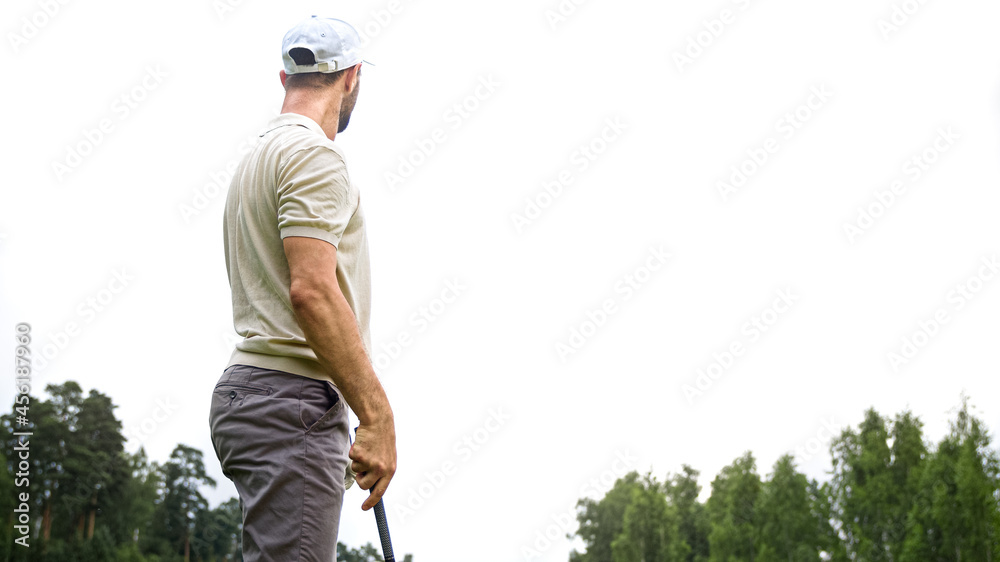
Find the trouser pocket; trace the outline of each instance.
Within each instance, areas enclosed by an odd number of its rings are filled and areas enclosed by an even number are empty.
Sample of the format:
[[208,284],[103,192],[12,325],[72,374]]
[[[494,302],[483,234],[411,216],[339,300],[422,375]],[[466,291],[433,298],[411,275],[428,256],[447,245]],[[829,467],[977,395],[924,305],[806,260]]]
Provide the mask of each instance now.
[[221,399],[222,403],[227,406],[243,406],[247,398],[251,396],[270,396],[273,392],[273,388],[268,386],[249,383],[225,382],[221,382],[216,385],[213,398],[217,400]]
[[299,418],[303,428],[308,432],[324,427],[343,407],[342,399],[332,383],[324,381],[309,379],[304,379],[299,394]]

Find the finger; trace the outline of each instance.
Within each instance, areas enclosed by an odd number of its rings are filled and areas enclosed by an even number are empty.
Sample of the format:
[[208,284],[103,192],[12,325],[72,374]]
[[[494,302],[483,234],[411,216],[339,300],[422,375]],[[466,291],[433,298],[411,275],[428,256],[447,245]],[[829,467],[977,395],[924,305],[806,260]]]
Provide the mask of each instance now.
[[383,479],[379,481],[372,489],[369,497],[364,503],[362,507],[363,511],[366,511],[375,506],[384,494],[388,485]]
[[364,449],[353,445],[352,446],[349,451],[348,455],[349,459],[356,461],[362,460],[365,455]]
[[355,476],[355,480],[361,489],[366,490],[371,489],[378,482],[379,478],[377,474],[370,472],[365,472]]
[[351,470],[358,474],[370,471],[371,468],[367,458],[367,455],[363,449],[358,449],[360,450],[350,452],[348,456],[351,462],[350,465]]

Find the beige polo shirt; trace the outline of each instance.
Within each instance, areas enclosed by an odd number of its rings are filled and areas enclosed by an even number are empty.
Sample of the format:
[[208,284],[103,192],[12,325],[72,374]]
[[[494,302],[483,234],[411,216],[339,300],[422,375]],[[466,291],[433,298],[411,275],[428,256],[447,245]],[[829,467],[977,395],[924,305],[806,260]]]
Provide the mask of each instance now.
[[290,298],[290,274],[281,239],[291,235],[323,240],[337,247],[336,275],[339,286],[355,315],[364,346],[370,357],[370,268],[365,223],[358,190],[351,183],[343,155],[315,121],[302,115],[287,113],[274,118],[261,134],[258,142],[240,163],[231,182],[224,213],[224,246],[231,291],[235,329],[244,339],[237,344],[228,365],[241,364],[279,370],[321,380],[333,380],[317,360],[295,318]]

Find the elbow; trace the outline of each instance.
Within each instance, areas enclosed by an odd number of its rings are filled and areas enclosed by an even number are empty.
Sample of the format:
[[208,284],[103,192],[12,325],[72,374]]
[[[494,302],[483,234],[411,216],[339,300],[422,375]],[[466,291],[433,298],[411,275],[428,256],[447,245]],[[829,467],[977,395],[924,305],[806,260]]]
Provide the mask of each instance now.
[[318,307],[324,307],[332,300],[333,292],[340,289],[335,283],[331,286],[329,282],[324,281],[312,282],[305,280],[293,280],[290,287],[290,300],[293,310],[297,313],[310,311]]
[[308,310],[314,306],[318,302],[320,292],[313,286],[301,282],[297,283],[293,282],[290,288],[290,300],[293,310],[297,312]]

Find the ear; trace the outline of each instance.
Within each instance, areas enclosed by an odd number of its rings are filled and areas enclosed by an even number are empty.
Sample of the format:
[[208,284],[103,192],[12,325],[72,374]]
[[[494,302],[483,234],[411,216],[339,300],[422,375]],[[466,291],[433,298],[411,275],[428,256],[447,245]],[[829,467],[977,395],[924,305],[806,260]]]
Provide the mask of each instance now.
[[284,70],[281,70],[279,73],[280,80],[283,88],[285,87],[285,84],[288,76]]
[[361,62],[345,71],[344,81],[344,85],[346,89],[346,93],[351,93],[357,86],[358,79],[360,74]]

